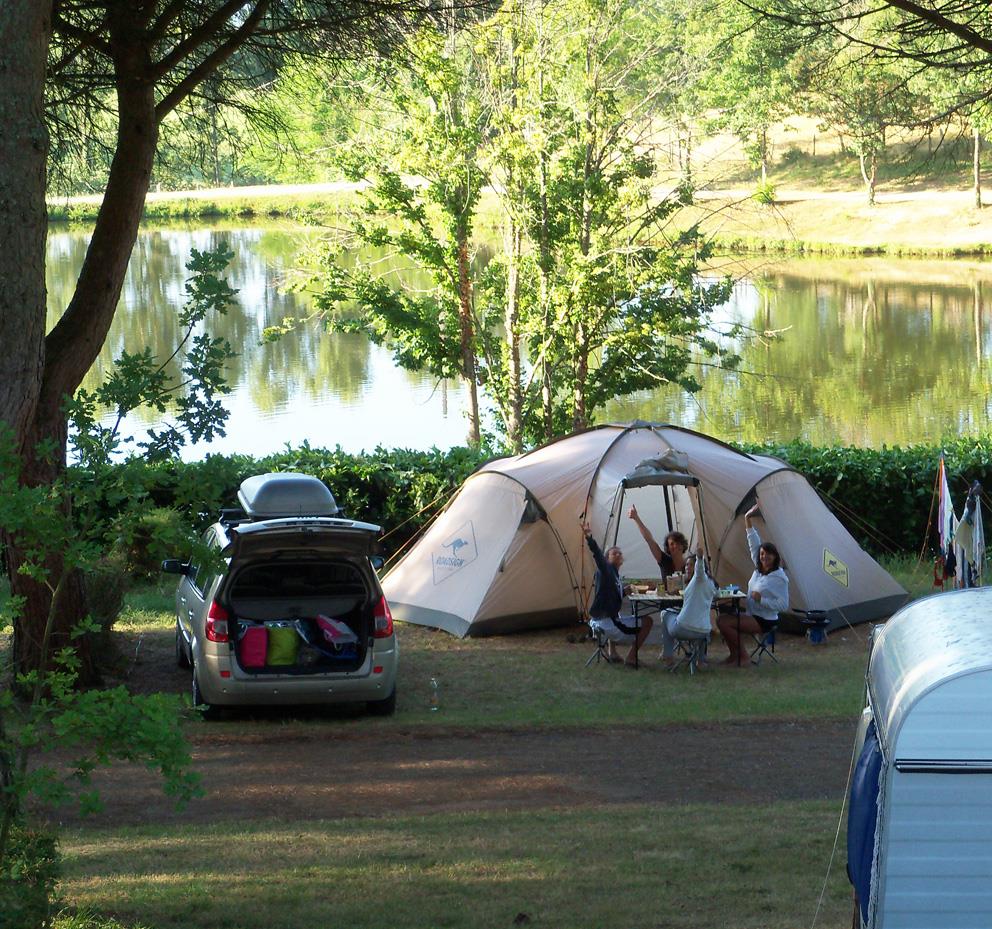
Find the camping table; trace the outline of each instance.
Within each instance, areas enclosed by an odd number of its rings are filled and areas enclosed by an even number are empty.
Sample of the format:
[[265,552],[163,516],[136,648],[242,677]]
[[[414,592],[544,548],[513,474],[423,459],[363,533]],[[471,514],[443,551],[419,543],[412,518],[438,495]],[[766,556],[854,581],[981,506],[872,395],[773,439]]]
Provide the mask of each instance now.
[[[628,595],[635,621],[640,617],[656,613],[660,614],[667,608],[681,609],[683,602],[682,591],[671,593],[657,591],[644,593],[632,593]],[[732,592],[725,588],[720,588],[713,599],[712,604],[715,609],[721,603],[733,605],[737,623],[738,642],[740,639],[740,621],[742,613],[742,606],[747,598],[747,593],[743,591]],[[738,655],[738,666],[740,666],[740,649]]]

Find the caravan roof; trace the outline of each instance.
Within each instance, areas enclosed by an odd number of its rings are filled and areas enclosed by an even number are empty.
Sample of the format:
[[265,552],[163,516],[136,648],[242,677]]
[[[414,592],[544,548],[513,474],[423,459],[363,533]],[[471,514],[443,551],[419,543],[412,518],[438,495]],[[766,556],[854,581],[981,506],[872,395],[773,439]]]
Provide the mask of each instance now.
[[869,699],[883,751],[890,762],[992,760],[992,713],[987,712],[992,696],[992,588],[976,588],[933,595],[908,605],[876,634],[868,669]]

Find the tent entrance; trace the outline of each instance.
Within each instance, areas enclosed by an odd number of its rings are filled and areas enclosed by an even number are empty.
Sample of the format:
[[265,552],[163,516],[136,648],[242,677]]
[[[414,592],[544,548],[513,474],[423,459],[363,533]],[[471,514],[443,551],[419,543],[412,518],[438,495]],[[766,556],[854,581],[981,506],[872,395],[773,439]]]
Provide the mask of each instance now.
[[628,516],[631,506],[636,507],[639,517],[651,532],[659,546],[663,546],[665,538],[670,531],[679,531],[688,539],[690,552],[701,544],[709,556],[698,478],[686,472],[679,453],[668,453],[660,458],[643,460],[637,468],[623,477],[616,488],[604,534],[604,546],[618,545],[624,552],[624,576],[636,578],[659,578],[660,570],[643,539],[637,526]]

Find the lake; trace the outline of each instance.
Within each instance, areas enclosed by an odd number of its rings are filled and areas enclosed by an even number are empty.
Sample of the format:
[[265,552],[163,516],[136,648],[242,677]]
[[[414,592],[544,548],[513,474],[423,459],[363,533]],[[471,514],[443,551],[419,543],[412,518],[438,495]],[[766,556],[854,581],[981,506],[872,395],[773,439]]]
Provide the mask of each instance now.
[[[929,261],[866,258],[764,260],[727,258],[714,271],[737,279],[732,298],[718,313],[718,323],[744,322],[756,334],[740,347],[743,362],[736,373],[704,367],[696,374],[704,388],[695,396],[671,387],[618,399],[599,413],[598,421],[657,420],[684,425],[727,440],[787,440],[798,437],[822,444],[839,443],[873,446],[927,442],[988,429],[992,371],[992,266],[977,260]],[[260,344],[263,328],[309,313],[306,296],[285,289],[298,253],[316,242],[318,232],[288,225],[143,228],[132,258],[119,310],[106,345],[85,386],[93,388],[121,350],[136,352],[146,346],[165,359],[181,337],[174,311],[183,301],[185,266],[192,248],[207,249],[225,241],[235,255],[227,280],[239,291],[237,304],[210,329],[229,340],[239,354],[229,371],[231,414],[226,437],[185,450],[188,458],[202,457],[207,451],[261,454],[304,443],[356,451],[376,447],[445,448],[465,441],[465,395],[460,385],[397,369],[388,353],[356,335],[327,333],[313,322],[273,343]],[[85,251],[88,229],[54,227],[47,240],[50,324],[67,302]],[[158,423],[154,417],[131,416],[125,426],[134,435]]]

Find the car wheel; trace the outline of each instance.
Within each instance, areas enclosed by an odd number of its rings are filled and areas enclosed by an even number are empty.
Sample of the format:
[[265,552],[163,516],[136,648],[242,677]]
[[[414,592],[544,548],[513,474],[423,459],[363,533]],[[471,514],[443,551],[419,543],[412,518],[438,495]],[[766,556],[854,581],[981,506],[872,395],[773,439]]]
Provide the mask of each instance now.
[[388,716],[394,714],[396,707],[396,689],[395,685],[392,691],[384,700],[370,701],[367,702],[367,709],[370,714],[381,716]]
[[198,682],[198,678],[195,664],[193,664],[191,673],[192,685],[191,696],[194,709],[206,720],[214,720],[220,718],[223,712],[222,708],[216,706],[205,702]]
[[186,669],[190,668],[190,660],[185,648],[184,642],[178,621],[177,622],[175,632],[175,646],[176,664],[179,669]]

